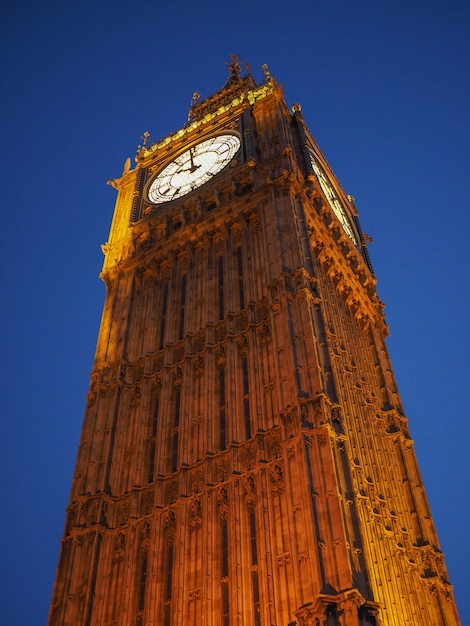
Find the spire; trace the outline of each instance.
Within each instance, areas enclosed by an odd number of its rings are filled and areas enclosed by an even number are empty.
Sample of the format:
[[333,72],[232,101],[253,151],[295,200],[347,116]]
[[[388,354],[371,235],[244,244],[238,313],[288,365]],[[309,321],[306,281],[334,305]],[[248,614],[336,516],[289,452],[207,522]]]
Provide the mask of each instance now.
[[230,61],[226,62],[229,70],[229,78],[222,88],[216,93],[201,101],[198,93],[198,98],[192,100],[188,118],[188,122],[202,118],[208,111],[216,109],[222,104],[232,101],[235,97],[246,93],[251,90],[256,88],[257,86],[250,72],[250,64],[240,62],[239,56],[231,54]]
[[[241,64],[239,55],[235,55],[231,54],[230,57],[230,62],[225,62],[229,70],[229,78],[223,88],[226,89],[234,86],[246,81],[246,79],[253,81],[250,72],[250,65],[246,63]],[[243,65],[245,72],[245,76],[242,76],[242,69],[241,65]]]
[[230,57],[231,61],[226,63],[229,69],[230,75],[225,87],[227,87],[240,81],[241,67],[239,61],[239,56],[231,54]]
[[192,113],[194,108],[200,100],[201,96],[200,96],[199,92],[195,91],[193,94],[190,107],[188,114],[188,123],[189,123],[194,120],[193,113]]

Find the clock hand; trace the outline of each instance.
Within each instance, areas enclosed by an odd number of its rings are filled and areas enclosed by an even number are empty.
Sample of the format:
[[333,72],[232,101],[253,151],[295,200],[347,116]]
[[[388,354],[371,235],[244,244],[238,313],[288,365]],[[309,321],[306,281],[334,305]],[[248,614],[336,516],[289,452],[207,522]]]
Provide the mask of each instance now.
[[189,153],[190,157],[191,167],[189,171],[192,173],[194,171],[201,166],[199,165],[195,165],[194,160],[193,152],[192,148],[190,148]]
[[189,172],[191,173],[200,167],[200,165],[195,165],[190,168],[179,169],[178,172],[179,173],[185,172]]

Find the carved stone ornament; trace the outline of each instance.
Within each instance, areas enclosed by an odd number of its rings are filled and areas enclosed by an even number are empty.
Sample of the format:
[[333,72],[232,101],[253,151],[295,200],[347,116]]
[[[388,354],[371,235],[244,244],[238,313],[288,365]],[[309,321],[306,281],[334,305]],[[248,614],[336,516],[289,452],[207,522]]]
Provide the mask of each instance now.
[[216,357],[216,362],[218,366],[223,366],[225,363],[226,358],[225,353],[225,349],[223,345],[219,345],[216,349],[215,353]]
[[296,409],[290,405],[288,405],[280,412],[280,416],[284,426],[290,425],[293,423],[293,419],[296,412]]
[[271,331],[269,326],[267,323],[263,323],[259,331],[259,335],[261,343],[269,343],[271,340]]
[[141,391],[139,386],[136,386],[133,391],[131,401],[131,405],[132,407],[136,407],[140,405],[141,399]]
[[271,483],[272,485],[271,490],[273,494],[277,495],[281,495],[285,489],[285,485],[283,472],[282,467],[277,463],[271,471]]
[[165,520],[164,524],[165,528],[175,528],[176,526],[176,512],[172,509],[170,509],[166,514]]
[[150,523],[146,520],[139,528],[139,539],[142,541],[148,540],[150,536]]
[[252,474],[247,474],[244,481],[245,495],[247,496],[251,494],[255,494],[256,492],[256,485],[255,476]]
[[229,501],[228,491],[225,487],[221,487],[218,492],[217,497],[217,505],[219,510],[228,507]]
[[[315,600],[304,605],[294,612],[298,626],[322,626],[325,624],[345,625],[363,623],[372,625],[377,623],[374,617],[378,609],[379,605],[373,602],[367,601],[356,588],[348,589],[340,593],[334,593],[334,589],[331,588],[332,593],[320,593]],[[363,622],[361,616],[366,619]]]
[[176,386],[181,386],[183,378],[183,373],[182,368],[178,365],[177,365],[173,374],[173,384]]
[[119,532],[115,537],[114,544],[113,561],[119,562],[123,560],[125,555],[125,533]]
[[143,495],[142,504],[142,511],[143,515],[147,515],[151,513],[153,506],[153,492],[149,491],[151,492],[148,492]]
[[204,360],[202,356],[203,355],[198,354],[195,359],[194,362],[194,368],[193,373],[196,378],[203,376],[204,372]]
[[190,508],[190,513],[191,517],[190,522],[190,526],[191,530],[196,530],[202,526],[202,501],[198,498],[194,498],[191,503]]
[[250,474],[245,477],[244,485],[245,501],[246,506],[250,509],[252,509],[255,507],[257,500],[256,490],[255,475]]
[[324,398],[323,394],[319,394],[311,400],[311,404],[314,414],[314,419],[317,423],[321,419],[324,414]]
[[229,465],[227,461],[221,461],[217,466],[217,477],[219,482],[224,482],[228,480],[229,476]]
[[201,471],[197,471],[193,476],[191,482],[191,490],[193,494],[196,494],[202,492],[204,485],[204,477],[202,472]]
[[256,454],[252,446],[248,445],[249,446],[246,446],[242,453],[242,458],[244,462],[245,463],[246,469],[253,469],[256,463]]
[[291,553],[288,551],[277,556],[277,565],[281,567],[291,562]]
[[195,601],[200,599],[201,595],[201,591],[200,587],[198,587],[188,592],[188,600],[191,601]]
[[177,481],[173,481],[168,484],[166,491],[166,502],[169,504],[173,504],[177,501],[179,488],[178,487],[178,483]]
[[268,443],[270,456],[274,458],[281,458],[283,453],[281,442],[279,438],[275,436],[274,435]]
[[123,525],[127,524],[128,520],[129,520],[130,508],[129,502],[125,501],[118,506],[118,524]]

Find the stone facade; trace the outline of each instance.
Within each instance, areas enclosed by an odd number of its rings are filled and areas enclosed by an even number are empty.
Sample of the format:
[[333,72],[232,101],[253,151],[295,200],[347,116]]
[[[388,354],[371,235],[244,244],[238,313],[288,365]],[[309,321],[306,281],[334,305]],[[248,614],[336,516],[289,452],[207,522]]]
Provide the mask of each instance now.
[[[258,86],[234,59],[226,87],[203,102],[194,101],[187,126],[162,141],[139,149],[134,170],[127,162],[121,178],[110,182],[119,192],[102,273],[107,291],[50,613],[49,626],[294,626],[404,626],[456,626],[459,620],[386,349],[387,328],[353,199],[345,194],[304,123],[299,105],[288,110],[283,94],[265,66],[265,82]],[[181,198],[154,207],[146,198],[149,183],[162,167],[194,143],[228,130],[240,136],[242,148],[234,160],[209,182]],[[331,201],[312,165],[311,156],[321,165],[336,200]]]

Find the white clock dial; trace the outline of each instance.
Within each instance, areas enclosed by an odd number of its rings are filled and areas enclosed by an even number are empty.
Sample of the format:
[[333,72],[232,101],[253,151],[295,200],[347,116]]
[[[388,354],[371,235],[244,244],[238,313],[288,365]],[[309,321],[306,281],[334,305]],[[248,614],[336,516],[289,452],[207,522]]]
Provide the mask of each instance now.
[[181,154],[159,172],[151,182],[147,194],[149,201],[155,204],[167,202],[183,196],[204,184],[228,165],[240,148],[240,138],[234,134],[224,134],[212,137],[193,146]]
[[315,174],[326,197],[337,218],[338,218],[344,230],[356,246],[358,246],[358,241],[353,227],[334,189],[320,164],[314,155],[310,152],[310,161]]

